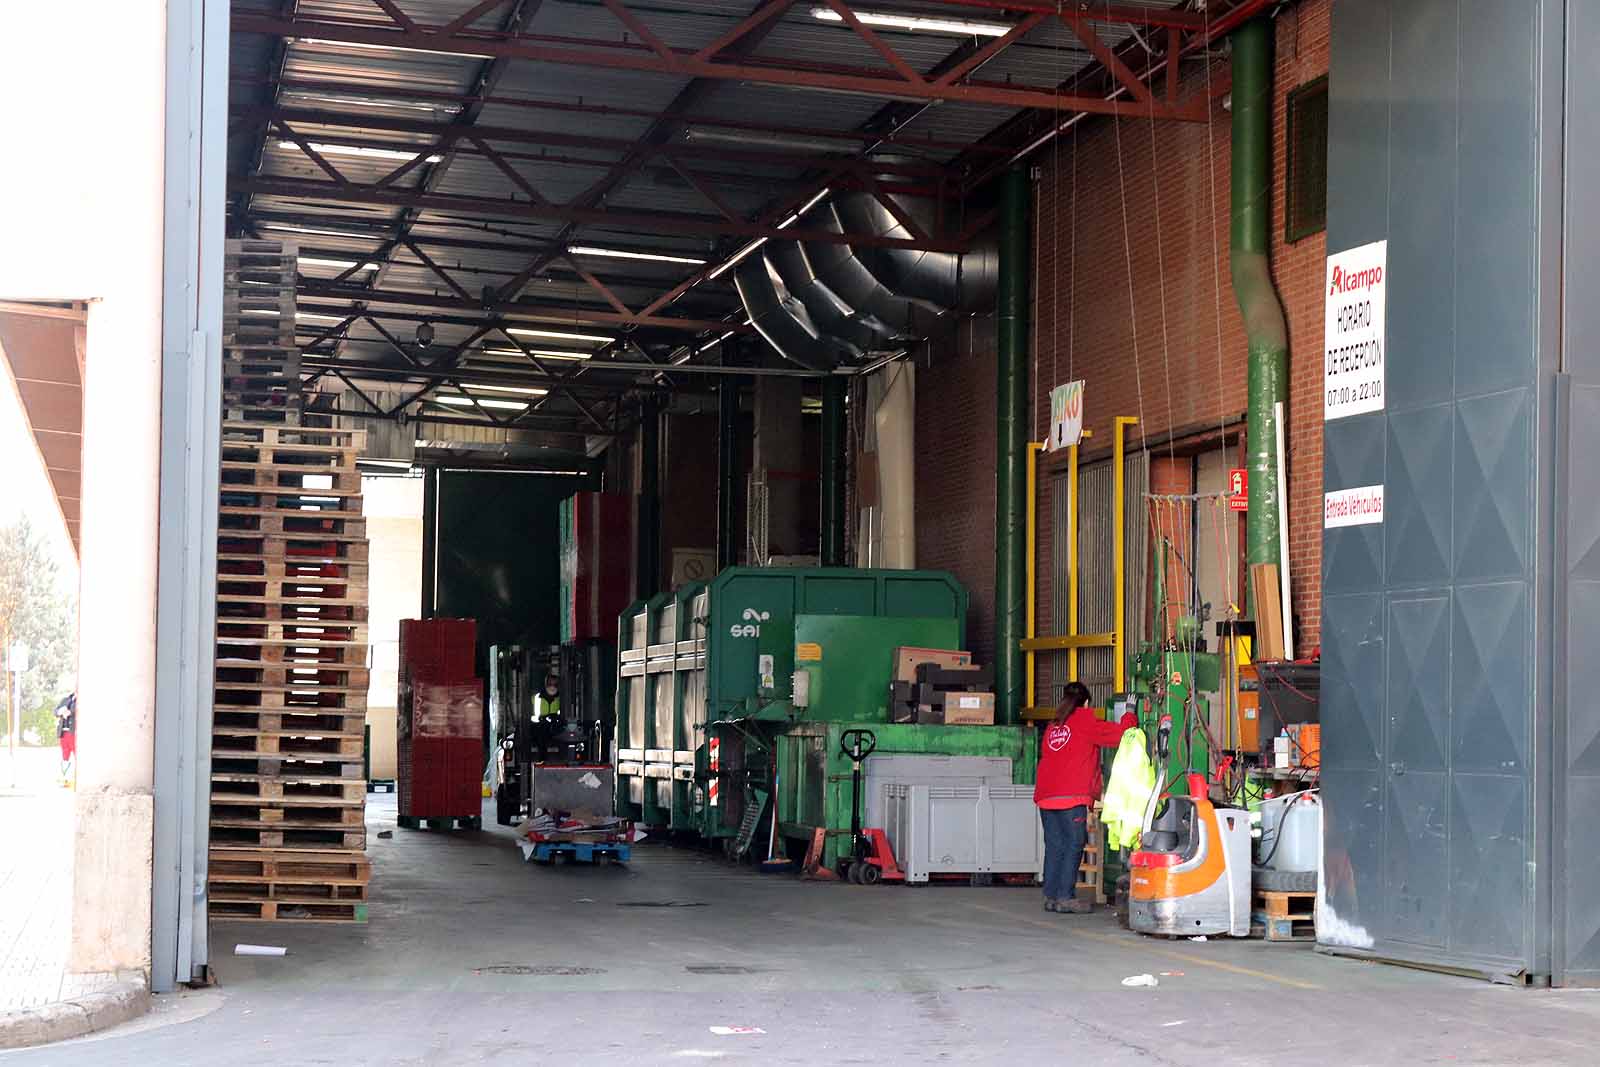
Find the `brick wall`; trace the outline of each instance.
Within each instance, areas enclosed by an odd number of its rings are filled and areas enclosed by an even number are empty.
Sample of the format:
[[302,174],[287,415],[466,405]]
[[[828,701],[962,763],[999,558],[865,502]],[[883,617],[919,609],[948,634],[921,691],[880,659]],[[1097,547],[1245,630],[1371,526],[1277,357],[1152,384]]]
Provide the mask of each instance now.
[[918,372],[915,401],[917,457],[915,495],[917,566],[952,572],[970,591],[967,645],[980,663],[991,663],[994,645],[996,394],[995,319],[967,318],[953,337]]
[[[1211,125],[1087,119],[1035,157],[1038,248],[1034,249],[1033,433],[1041,438],[1048,418],[1048,388],[1075,378],[1086,378],[1085,426],[1096,435],[1084,448],[1085,461],[1108,448],[1113,415],[1139,415],[1129,446],[1179,430],[1238,423],[1246,406],[1245,338],[1228,276],[1230,115],[1219,108]],[[932,371],[918,380],[918,565],[951,570],[972,590],[971,646],[987,659],[993,644],[994,361],[992,319],[962,325],[960,343],[932,356]],[[1273,234],[1273,270],[1290,330],[1289,456],[1290,562],[1299,649],[1316,643],[1320,613],[1321,347],[1325,245],[1320,233],[1289,245],[1282,240],[1286,97],[1291,90],[1327,72],[1330,0],[1302,0],[1276,20]],[[1040,472],[1038,617],[1040,633],[1054,632],[1050,616],[1051,461],[1047,455]]]

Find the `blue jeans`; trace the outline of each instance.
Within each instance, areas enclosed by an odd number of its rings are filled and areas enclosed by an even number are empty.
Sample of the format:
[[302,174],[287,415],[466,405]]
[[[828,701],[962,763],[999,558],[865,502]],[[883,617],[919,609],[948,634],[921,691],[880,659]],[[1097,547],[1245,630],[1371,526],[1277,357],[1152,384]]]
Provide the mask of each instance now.
[[1045,849],[1043,877],[1043,894],[1048,899],[1067,901],[1074,897],[1077,877],[1087,839],[1086,806],[1079,806],[1067,809],[1040,809]]

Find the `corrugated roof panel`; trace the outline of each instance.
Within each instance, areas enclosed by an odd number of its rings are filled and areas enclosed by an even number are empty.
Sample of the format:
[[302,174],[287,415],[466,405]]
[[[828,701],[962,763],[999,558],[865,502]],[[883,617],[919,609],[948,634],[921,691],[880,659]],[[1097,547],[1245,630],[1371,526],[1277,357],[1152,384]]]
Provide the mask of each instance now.
[[[483,199],[529,202],[529,195],[519,188],[487,157],[463,152],[456,155],[453,162],[438,183],[437,191],[442,194],[473,197]],[[545,200],[562,203],[575,198],[605,173],[602,168],[562,165],[510,158],[506,163],[518,174]]]
[[[570,0],[544,0],[528,31],[533,34],[576,39],[637,42],[638,38],[614,15],[599,3],[581,3]],[[736,14],[696,11],[675,3],[670,10],[665,5],[651,6],[635,3],[629,8],[642,24],[671,47],[697,49],[710,43],[748,13],[749,9]]]

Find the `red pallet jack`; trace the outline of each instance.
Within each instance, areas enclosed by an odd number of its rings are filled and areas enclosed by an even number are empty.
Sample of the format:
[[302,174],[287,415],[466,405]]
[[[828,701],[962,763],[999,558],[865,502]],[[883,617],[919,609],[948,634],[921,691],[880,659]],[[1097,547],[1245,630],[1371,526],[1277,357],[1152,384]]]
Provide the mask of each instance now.
[[876,735],[867,729],[851,729],[841,734],[841,752],[852,761],[852,833],[850,854],[838,861],[838,876],[855,884],[874,885],[880,882],[905,881],[904,872],[898,865],[885,831],[880,828],[862,828],[861,821],[862,766],[864,761],[876,748]]

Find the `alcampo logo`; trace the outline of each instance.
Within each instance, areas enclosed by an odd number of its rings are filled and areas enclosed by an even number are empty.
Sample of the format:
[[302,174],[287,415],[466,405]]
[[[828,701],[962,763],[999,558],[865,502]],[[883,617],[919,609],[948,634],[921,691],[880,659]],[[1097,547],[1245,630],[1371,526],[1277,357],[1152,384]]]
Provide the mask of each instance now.
[[1357,292],[1381,284],[1383,279],[1383,266],[1375,266],[1352,272],[1346,271],[1342,266],[1336,265],[1333,269],[1329,295]]

